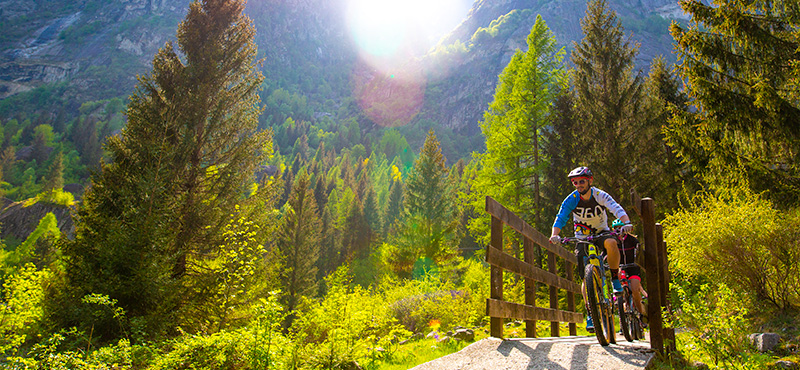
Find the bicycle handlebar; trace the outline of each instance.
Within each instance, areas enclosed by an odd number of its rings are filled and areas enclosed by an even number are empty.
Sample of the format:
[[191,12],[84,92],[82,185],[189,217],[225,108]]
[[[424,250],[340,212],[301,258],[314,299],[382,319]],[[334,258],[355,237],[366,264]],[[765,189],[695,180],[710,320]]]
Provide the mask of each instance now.
[[619,236],[624,234],[620,233],[614,230],[608,230],[610,231],[605,231],[595,235],[589,235],[584,238],[570,237],[561,237],[559,241],[563,244],[571,244],[579,242],[591,242],[602,237],[612,236],[614,237]]

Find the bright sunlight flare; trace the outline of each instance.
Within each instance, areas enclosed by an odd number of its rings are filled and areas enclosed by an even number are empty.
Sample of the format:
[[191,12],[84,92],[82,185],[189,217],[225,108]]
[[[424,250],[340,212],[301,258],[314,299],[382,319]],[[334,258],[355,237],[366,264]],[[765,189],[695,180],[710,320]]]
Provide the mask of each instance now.
[[455,27],[466,15],[470,2],[463,0],[349,0],[347,14],[350,31],[353,38],[361,50],[374,56],[389,56],[405,49],[414,54],[425,51],[436,43],[439,38]]
[[427,82],[418,58],[438,43],[441,38],[455,28],[467,15],[473,0],[348,0],[346,10],[348,30],[359,51],[359,60],[351,76],[355,96],[362,111],[376,124],[387,127],[405,125],[419,112],[422,105]]

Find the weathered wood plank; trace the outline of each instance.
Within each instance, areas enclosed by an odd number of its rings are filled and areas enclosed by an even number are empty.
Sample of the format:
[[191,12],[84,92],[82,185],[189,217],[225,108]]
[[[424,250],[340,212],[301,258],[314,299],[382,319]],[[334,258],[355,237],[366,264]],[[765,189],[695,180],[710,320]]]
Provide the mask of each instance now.
[[[531,306],[536,306],[536,297],[537,293],[536,284],[536,280],[531,278],[525,278],[524,282],[525,296],[525,304]],[[534,258],[534,251],[535,245],[529,238],[523,238],[523,252],[524,262],[528,264],[533,264]],[[525,320],[526,330],[526,337],[537,338],[536,322],[535,320]]]
[[551,244],[546,236],[534,229],[518,216],[498,202],[489,196],[486,196],[486,211],[493,216],[498,218],[510,227],[524,236],[547,250],[572,263],[577,263],[577,259],[573,253],[562,247]]
[[[494,251],[501,251],[503,246],[503,225],[502,221],[495,217],[491,217],[491,229],[490,244],[487,248],[487,255]],[[503,269],[496,266],[490,266],[490,299],[503,300]],[[503,318],[490,315],[490,326],[491,336],[498,338],[503,338]]]
[[664,355],[662,324],[661,315],[661,284],[658,267],[659,263],[657,233],[655,219],[654,201],[649,198],[644,198],[641,203],[642,209],[641,217],[644,234],[644,248],[648,298],[648,304],[647,311],[649,319],[651,348]]
[[576,293],[581,293],[580,286],[571,280],[565,279],[523,261],[521,261],[504,252],[492,247],[487,249],[486,260],[490,265],[516,273],[525,278],[529,278],[566,291]]
[[[558,291],[556,287],[550,285],[549,292],[550,308],[556,310],[558,309]],[[554,276],[558,276],[557,274],[556,257],[554,253],[548,251],[548,272]],[[559,337],[559,321],[551,321],[551,337]]]
[[[574,312],[576,311],[575,302],[575,297],[576,293],[571,292],[567,292],[567,311]],[[573,281],[573,269],[576,267],[572,264],[567,262],[565,264],[566,276],[567,281]],[[569,332],[571,336],[577,336],[577,328],[575,323],[569,323]]]
[[487,313],[492,317],[496,317],[512,319],[527,320],[539,320],[560,322],[573,323],[581,323],[584,319],[582,314],[575,312],[571,312],[551,309],[542,307],[538,307],[509,302],[488,298],[487,301]]

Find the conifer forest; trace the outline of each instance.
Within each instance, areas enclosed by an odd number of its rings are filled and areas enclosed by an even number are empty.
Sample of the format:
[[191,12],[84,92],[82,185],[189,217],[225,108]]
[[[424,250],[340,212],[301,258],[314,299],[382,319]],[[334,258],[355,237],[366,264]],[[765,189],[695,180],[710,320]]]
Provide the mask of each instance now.
[[[563,199],[575,189],[566,176],[574,168],[587,165],[594,173],[594,186],[612,195],[632,218],[635,234],[642,234],[641,221],[634,213],[631,192],[656,201],[656,222],[663,224],[671,281],[666,327],[679,328],[673,355],[655,360],[656,369],[693,369],[700,362],[713,369],[762,369],[800,361],[800,248],[800,118],[800,2],[784,0],[678,1],[685,18],[637,23],[619,16],[609,0],[580,1],[580,39],[566,43],[547,25],[561,22],[529,10],[515,10],[479,28],[470,38],[432,47],[426,63],[478,55],[498,36],[525,21],[533,25],[491,79],[491,101],[468,107],[481,112],[472,129],[450,125],[430,107],[451,107],[459,81],[424,86],[403,76],[419,73],[414,67],[391,65],[392,71],[354,72],[338,64],[285,66],[256,42],[282,29],[252,8],[278,6],[262,0],[194,0],[176,20],[152,20],[145,26],[170,32],[121,96],[119,71],[138,71],[132,61],[117,58],[81,71],[105,84],[89,84],[86,92],[56,81],[20,93],[0,87],[0,191],[6,209],[0,213],[0,369],[407,369],[454,352],[489,336],[487,310],[490,270],[485,258],[491,227],[484,203],[489,195],[547,237]],[[672,46],[671,53],[642,61],[640,30],[655,27]],[[99,21],[66,27],[53,39],[74,46],[102,32]],[[16,30],[34,17],[13,17],[15,7],[0,6],[1,41],[21,37]],[[781,341],[772,351],[759,352],[748,339],[749,333],[780,333]],[[506,273],[504,298],[524,303],[525,282]],[[84,14],[103,8],[102,2],[86,0],[59,7]],[[507,253],[522,258],[521,241],[511,232],[504,234]],[[538,306],[548,307],[549,291],[543,284],[537,291]],[[524,338],[525,330],[508,321],[505,335]],[[547,270],[546,251],[536,249],[533,263]],[[471,15],[494,2],[476,0]],[[58,10],[55,0],[29,1]],[[470,338],[453,338],[452,332],[467,329]],[[284,53],[318,53],[311,47]],[[591,335],[579,324],[578,335]],[[539,322],[545,334],[551,323]]]

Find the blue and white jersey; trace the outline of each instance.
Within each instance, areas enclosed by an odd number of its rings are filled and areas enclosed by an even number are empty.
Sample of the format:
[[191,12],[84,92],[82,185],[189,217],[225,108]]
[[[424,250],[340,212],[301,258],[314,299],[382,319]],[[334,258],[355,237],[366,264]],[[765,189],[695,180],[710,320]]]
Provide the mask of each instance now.
[[574,228],[576,237],[587,236],[609,230],[608,223],[608,219],[606,210],[610,210],[618,219],[627,214],[624,209],[607,193],[594,187],[590,187],[590,198],[587,200],[582,199],[579,192],[576,190],[566,197],[561,206],[553,226],[563,230],[568,220],[570,213],[573,215]]

